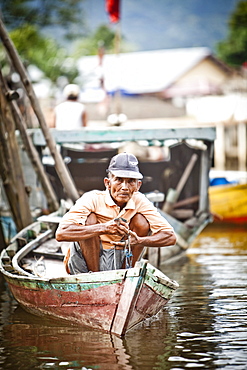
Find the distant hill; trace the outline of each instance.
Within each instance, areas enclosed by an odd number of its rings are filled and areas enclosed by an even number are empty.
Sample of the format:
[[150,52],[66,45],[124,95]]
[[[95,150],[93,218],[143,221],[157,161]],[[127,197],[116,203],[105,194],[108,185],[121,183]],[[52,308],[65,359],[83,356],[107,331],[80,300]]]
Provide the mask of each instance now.
[[[203,46],[208,47],[214,51],[216,43],[226,38],[227,34],[227,23],[230,15],[235,8],[239,0],[138,0],[121,0],[121,25],[122,33],[128,42],[132,44],[135,50],[149,50]],[[109,23],[108,17],[105,11],[105,0],[84,0],[82,5],[85,10],[85,18],[88,29],[92,31],[101,24]],[[116,26],[112,25],[113,29]]]

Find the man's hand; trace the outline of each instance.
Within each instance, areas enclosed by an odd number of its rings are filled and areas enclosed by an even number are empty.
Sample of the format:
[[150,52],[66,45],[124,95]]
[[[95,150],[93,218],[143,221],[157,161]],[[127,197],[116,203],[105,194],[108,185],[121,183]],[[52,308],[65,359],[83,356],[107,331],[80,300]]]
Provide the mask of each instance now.
[[127,239],[127,238],[129,231],[129,226],[127,222],[127,221],[122,218],[117,218],[115,219],[110,221],[106,223],[105,224],[106,229],[106,233],[112,235],[118,235],[122,237],[123,238]]
[[140,237],[134,232],[130,230],[129,232],[130,240],[130,245],[132,246],[136,246],[140,245]]
[[128,235],[125,239],[118,242],[112,241],[113,242],[109,242],[114,245],[119,247],[123,247],[124,248],[128,237],[129,237],[129,242],[131,246],[136,246],[140,245],[140,237],[134,232],[130,230],[129,229]]

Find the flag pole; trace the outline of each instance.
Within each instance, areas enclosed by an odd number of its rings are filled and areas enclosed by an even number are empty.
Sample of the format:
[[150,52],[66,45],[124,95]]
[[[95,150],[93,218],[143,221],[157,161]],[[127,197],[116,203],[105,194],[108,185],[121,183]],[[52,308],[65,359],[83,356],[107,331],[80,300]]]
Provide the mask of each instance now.
[[[116,26],[115,41],[115,53],[117,62],[118,74],[118,79],[117,81],[118,83],[115,95],[115,99],[116,113],[118,117],[119,117],[120,113],[122,113],[121,100],[121,95],[120,84],[119,80],[120,74],[119,67],[120,69],[120,55],[121,35],[121,24],[120,20],[119,20]],[[119,122],[119,118],[117,124],[119,124],[122,122]]]
[[120,120],[121,106],[121,96],[120,85],[119,81],[120,73],[119,68],[120,64],[119,60],[120,56],[121,32],[120,11],[120,6],[121,0],[106,0],[106,10],[109,16],[110,22],[112,23],[116,23],[115,41],[114,39],[115,45],[114,44],[115,51],[116,63],[118,70],[117,72],[118,76],[116,91],[114,95],[116,114],[116,125],[120,125],[121,124]]

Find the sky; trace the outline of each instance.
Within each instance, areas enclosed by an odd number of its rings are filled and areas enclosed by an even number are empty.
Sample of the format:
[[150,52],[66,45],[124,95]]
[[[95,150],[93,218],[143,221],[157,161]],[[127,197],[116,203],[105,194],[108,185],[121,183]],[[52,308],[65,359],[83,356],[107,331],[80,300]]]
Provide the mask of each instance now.
[[[239,0],[121,0],[121,20],[120,25],[122,34],[128,42],[133,46],[134,50],[152,50],[174,48],[202,46],[206,46],[214,50],[216,43],[226,38],[227,34],[227,23],[230,15],[235,8]],[[108,16],[105,10],[105,0],[83,0],[83,7],[85,10],[85,19],[88,29],[92,31],[102,24],[108,24],[114,29],[117,25],[110,24]]]

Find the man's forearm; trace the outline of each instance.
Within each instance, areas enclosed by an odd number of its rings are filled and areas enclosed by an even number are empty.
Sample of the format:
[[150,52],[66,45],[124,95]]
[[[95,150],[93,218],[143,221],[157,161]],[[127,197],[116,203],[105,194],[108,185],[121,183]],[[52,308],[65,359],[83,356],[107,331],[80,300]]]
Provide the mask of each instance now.
[[152,235],[143,237],[138,237],[138,241],[140,246],[153,247],[159,247],[170,246],[176,244],[177,239],[175,233],[172,231],[160,231]]
[[88,225],[88,226],[72,224],[63,224],[58,226],[58,228],[56,232],[56,239],[59,241],[77,241],[90,238],[102,234],[103,229],[102,224]]

